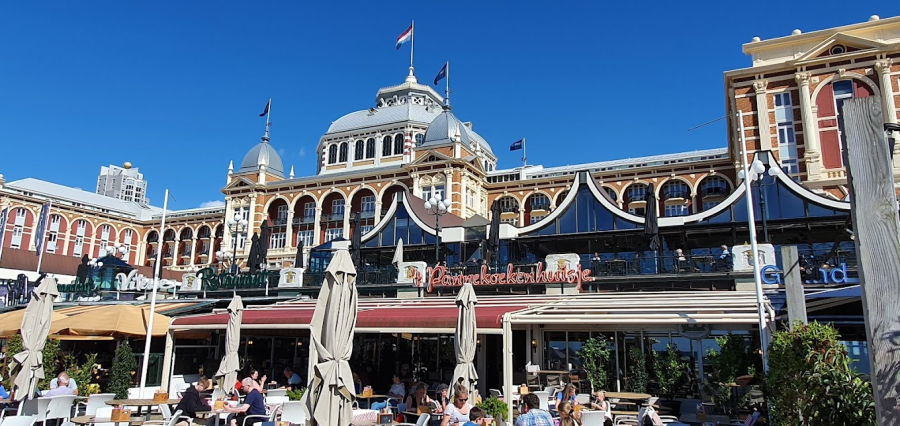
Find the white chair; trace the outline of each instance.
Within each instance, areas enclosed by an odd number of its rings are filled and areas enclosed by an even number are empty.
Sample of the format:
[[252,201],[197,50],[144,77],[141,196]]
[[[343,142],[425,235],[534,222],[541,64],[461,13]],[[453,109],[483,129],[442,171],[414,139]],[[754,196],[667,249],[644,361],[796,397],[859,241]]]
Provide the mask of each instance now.
[[590,395],[588,394],[576,394],[576,402],[577,402],[582,405],[586,405],[590,403]]
[[549,411],[549,393],[545,391],[536,391],[538,392],[533,392],[538,398],[540,402],[540,409],[547,411]]
[[289,401],[289,398],[286,396],[266,396],[265,399],[265,403],[267,406],[271,406],[280,405],[284,403]]
[[280,420],[284,422],[289,422],[293,424],[305,425],[308,417],[306,411],[303,401],[288,401],[283,403],[281,410],[281,415]]
[[33,426],[37,420],[36,421],[36,416],[32,415],[27,416],[9,416],[5,417],[2,421],[2,426]]
[[43,420],[46,425],[46,420],[61,419],[68,421],[72,416],[72,411],[75,401],[78,398],[74,395],[66,395],[62,396],[56,396],[48,398],[50,400],[47,405],[47,410]]
[[489,389],[489,391],[490,395],[495,397],[499,399],[503,399],[503,395],[501,391],[497,389]]
[[[171,410],[171,407],[167,404],[159,404],[158,407],[162,418],[163,419],[156,424],[167,424],[172,419],[174,415]],[[176,422],[183,420],[187,421],[190,424],[193,420],[187,416],[181,416]]]
[[96,409],[107,406],[106,402],[115,399],[115,394],[111,393],[104,393],[102,394],[94,394],[89,396],[86,402],[80,400],[78,403],[79,408],[83,409],[83,415],[96,415]]
[[581,412],[581,426],[603,426],[605,419],[605,413],[602,411],[585,411],[587,410]]
[[674,423],[681,423],[677,417],[676,416],[668,415],[660,415],[659,417],[661,421],[665,424]]
[[635,426],[639,425],[638,420],[636,416],[626,415],[616,416],[615,426]]
[[[262,421],[275,422],[277,417],[280,406],[278,407],[273,407],[268,415],[249,415],[245,416],[242,425],[246,425],[247,419],[252,418],[258,418],[264,420]],[[173,424],[168,426],[174,426],[174,422]]]
[[270,389],[266,391],[266,396],[268,397],[287,396],[287,390],[285,389]]
[[394,423],[394,426],[422,426],[427,425],[430,419],[430,414],[423,414],[421,415],[420,415],[416,423],[415,424],[411,423]]
[[544,388],[544,391],[548,393],[548,395],[555,397],[555,396],[557,392],[557,387],[553,386],[549,386]]

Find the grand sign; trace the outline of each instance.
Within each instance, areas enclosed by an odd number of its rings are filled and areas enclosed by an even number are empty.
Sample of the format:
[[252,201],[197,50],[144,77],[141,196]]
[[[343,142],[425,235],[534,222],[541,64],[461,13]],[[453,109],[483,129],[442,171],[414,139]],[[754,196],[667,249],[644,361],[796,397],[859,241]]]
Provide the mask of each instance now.
[[545,270],[543,263],[538,263],[536,268],[531,271],[517,271],[514,264],[508,264],[505,272],[493,273],[489,272],[487,265],[482,265],[480,273],[476,274],[468,274],[450,275],[446,267],[440,266],[426,268],[427,283],[423,283],[420,276],[416,282],[416,286],[421,287],[427,285],[427,292],[433,292],[435,287],[458,287],[468,283],[477,286],[514,285],[563,283],[576,284],[580,290],[583,282],[592,282],[591,269],[583,269],[577,262],[573,268],[562,268],[554,270]]
[[[813,274],[814,279],[809,279],[808,275],[803,281],[804,284],[860,284],[859,278],[849,276],[846,264],[842,263],[839,267],[831,268],[817,268]],[[771,265],[766,265],[760,269],[761,280],[763,284],[782,284],[782,276],[777,266]]]

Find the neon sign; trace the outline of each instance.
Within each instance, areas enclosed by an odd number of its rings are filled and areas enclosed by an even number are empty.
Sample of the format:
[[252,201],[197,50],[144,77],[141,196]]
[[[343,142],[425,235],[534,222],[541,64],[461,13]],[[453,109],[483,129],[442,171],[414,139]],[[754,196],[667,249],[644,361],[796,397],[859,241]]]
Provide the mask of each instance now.
[[[508,264],[506,271],[498,273],[489,273],[487,265],[482,265],[480,274],[471,274],[449,275],[445,266],[428,267],[426,273],[428,277],[427,284],[427,292],[433,292],[435,287],[460,287],[467,283],[477,286],[500,285],[548,284],[559,283],[576,284],[580,291],[583,282],[591,282],[595,279],[591,275],[591,269],[582,269],[581,264],[576,264],[574,268],[564,268],[556,270],[545,270],[543,263],[539,263],[536,270],[528,272],[516,271],[513,264]],[[422,287],[421,276],[416,276],[416,286]]]
[[[848,273],[846,263],[842,263],[839,267],[833,268],[818,268],[815,273],[816,279],[804,279],[802,283],[809,284],[859,284],[859,278],[848,277]],[[782,284],[782,280],[781,273],[777,267],[773,265],[766,265],[760,269],[761,280],[763,284]]]

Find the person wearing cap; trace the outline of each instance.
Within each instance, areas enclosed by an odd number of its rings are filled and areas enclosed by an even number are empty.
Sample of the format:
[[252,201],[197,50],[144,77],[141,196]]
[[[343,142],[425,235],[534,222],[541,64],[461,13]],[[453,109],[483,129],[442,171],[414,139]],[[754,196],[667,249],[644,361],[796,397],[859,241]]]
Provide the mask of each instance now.
[[449,391],[449,386],[445,384],[439,384],[436,389],[436,395],[435,399],[439,406],[441,412],[446,411],[446,407],[450,404]]

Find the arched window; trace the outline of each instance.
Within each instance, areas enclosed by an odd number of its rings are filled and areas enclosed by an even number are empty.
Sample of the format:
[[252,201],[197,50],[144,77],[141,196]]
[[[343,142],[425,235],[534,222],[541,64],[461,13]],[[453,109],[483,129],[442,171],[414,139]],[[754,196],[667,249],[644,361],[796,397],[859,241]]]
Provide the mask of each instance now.
[[394,155],[399,155],[403,154],[404,148],[404,138],[403,134],[396,134],[394,138]]
[[418,146],[422,144],[424,140],[424,134],[418,133],[420,134],[416,134],[415,137],[416,146]]
[[348,142],[344,142],[340,144],[339,157],[339,162],[346,162],[348,158]]
[[691,198],[691,192],[686,182],[677,179],[673,179],[666,182],[662,188],[661,194],[664,204],[663,216],[667,217],[680,216],[685,216],[689,214],[688,208]]
[[615,202],[619,201],[618,200],[618,196],[614,188],[608,187],[604,187],[604,189],[609,197]]
[[337,159],[337,145],[332,144],[329,148],[328,157],[328,164],[332,164],[336,163]]
[[357,140],[355,143],[355,151],[354,160],[361,160],[363,159],[364,151],[364,144],[363,140]]
[[[844,129],[844,123],[841,118],[842,106],[849,99],[869,97],[874,95],[874,91],[863,82],[859,80],[839,80],[823,86],[816,97],[817,113],[820,129],[819,136],[823,167],[827,169],[834,169],[843,167],[842,148],[845,140]],[[824,123],[835,123],[836,125]]]
[[728,182],[723,178],[719,176],[710,176],[703,180],[700,185],[700,189],[699,193],[702,211],[708,210],[714,207],[720,203],[728,196],[730,189]]
[[624,208],[632,214],[643,216],[645,213],[645,201],[646,193],[648,188],[646,184],[637,183],[628,187],[626,194],[627,196]]
[[389,135],[383,138],[382,143],[382,157],[387,157],[391,155],[392,141],[392,137]]
[[365,158],[369,159],[375,157],[375,139],[373,138],[369,138],[366,142],[365,154]]

